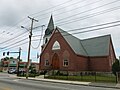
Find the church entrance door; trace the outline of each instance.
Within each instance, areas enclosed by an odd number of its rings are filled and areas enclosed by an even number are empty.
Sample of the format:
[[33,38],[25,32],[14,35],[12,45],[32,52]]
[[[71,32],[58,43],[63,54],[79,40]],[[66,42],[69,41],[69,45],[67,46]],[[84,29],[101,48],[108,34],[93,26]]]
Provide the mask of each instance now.
[[59,58],[57,54],[56,53],[53,55],[52,62],[52,69],[54,70],[58,70],[59,68]]

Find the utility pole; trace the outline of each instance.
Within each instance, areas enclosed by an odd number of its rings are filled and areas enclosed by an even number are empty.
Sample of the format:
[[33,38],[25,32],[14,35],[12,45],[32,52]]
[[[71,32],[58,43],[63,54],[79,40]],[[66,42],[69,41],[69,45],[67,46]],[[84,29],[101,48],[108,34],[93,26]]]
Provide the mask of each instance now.
[[21,52],[21,48],[19,48],[19,52],[18,52],[19,54],[18,58],[19,58],[17,71],[17,76],[19,76],[19,68],[20,60]]
[[35,19],[28,16],[28,17],[32,22],[31,21],[31,26],[29,38],[29,42],[28,53],[28,59],[27,66],[26,79],[28,79],[29,74],[29,70],[30,58],[30,53],[31,43],[32,31],[33,27],[33,23],[34,21],[38,22],[39,21]]

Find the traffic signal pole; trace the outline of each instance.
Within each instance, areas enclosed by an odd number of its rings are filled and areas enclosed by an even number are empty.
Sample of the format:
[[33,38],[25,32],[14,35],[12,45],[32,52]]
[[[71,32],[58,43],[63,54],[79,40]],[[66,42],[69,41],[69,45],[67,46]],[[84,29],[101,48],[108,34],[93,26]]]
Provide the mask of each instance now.
[[[19,46],[19,51],[17,52],[9,52],[8,50],[7,55],[9,55],[11,53],[18,53],[19,54],[18,58],[18,62],[17,71],[17,76],[19,76],[19,65],[20,61],[21,51],[22,50]],[[3,52],[3,56],[5,56],[5,53],[7,52]]]

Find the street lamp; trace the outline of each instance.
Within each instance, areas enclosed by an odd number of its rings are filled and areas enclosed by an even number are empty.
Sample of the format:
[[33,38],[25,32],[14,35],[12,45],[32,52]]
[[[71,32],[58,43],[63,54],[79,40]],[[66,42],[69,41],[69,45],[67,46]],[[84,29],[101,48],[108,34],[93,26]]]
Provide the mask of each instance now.
[[31,31],[29,29],[23,26],[20,27],[23,28],[27,30],[27,31]]

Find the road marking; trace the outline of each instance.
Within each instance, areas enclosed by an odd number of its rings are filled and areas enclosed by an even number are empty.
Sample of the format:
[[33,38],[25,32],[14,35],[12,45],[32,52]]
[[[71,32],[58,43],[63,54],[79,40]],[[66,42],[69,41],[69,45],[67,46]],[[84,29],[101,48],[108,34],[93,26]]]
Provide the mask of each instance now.
[[16,79],[12,81],[18,82],[19,80],[20,79]]
[[14,90],[8,87],[1,87],[0,90]]

